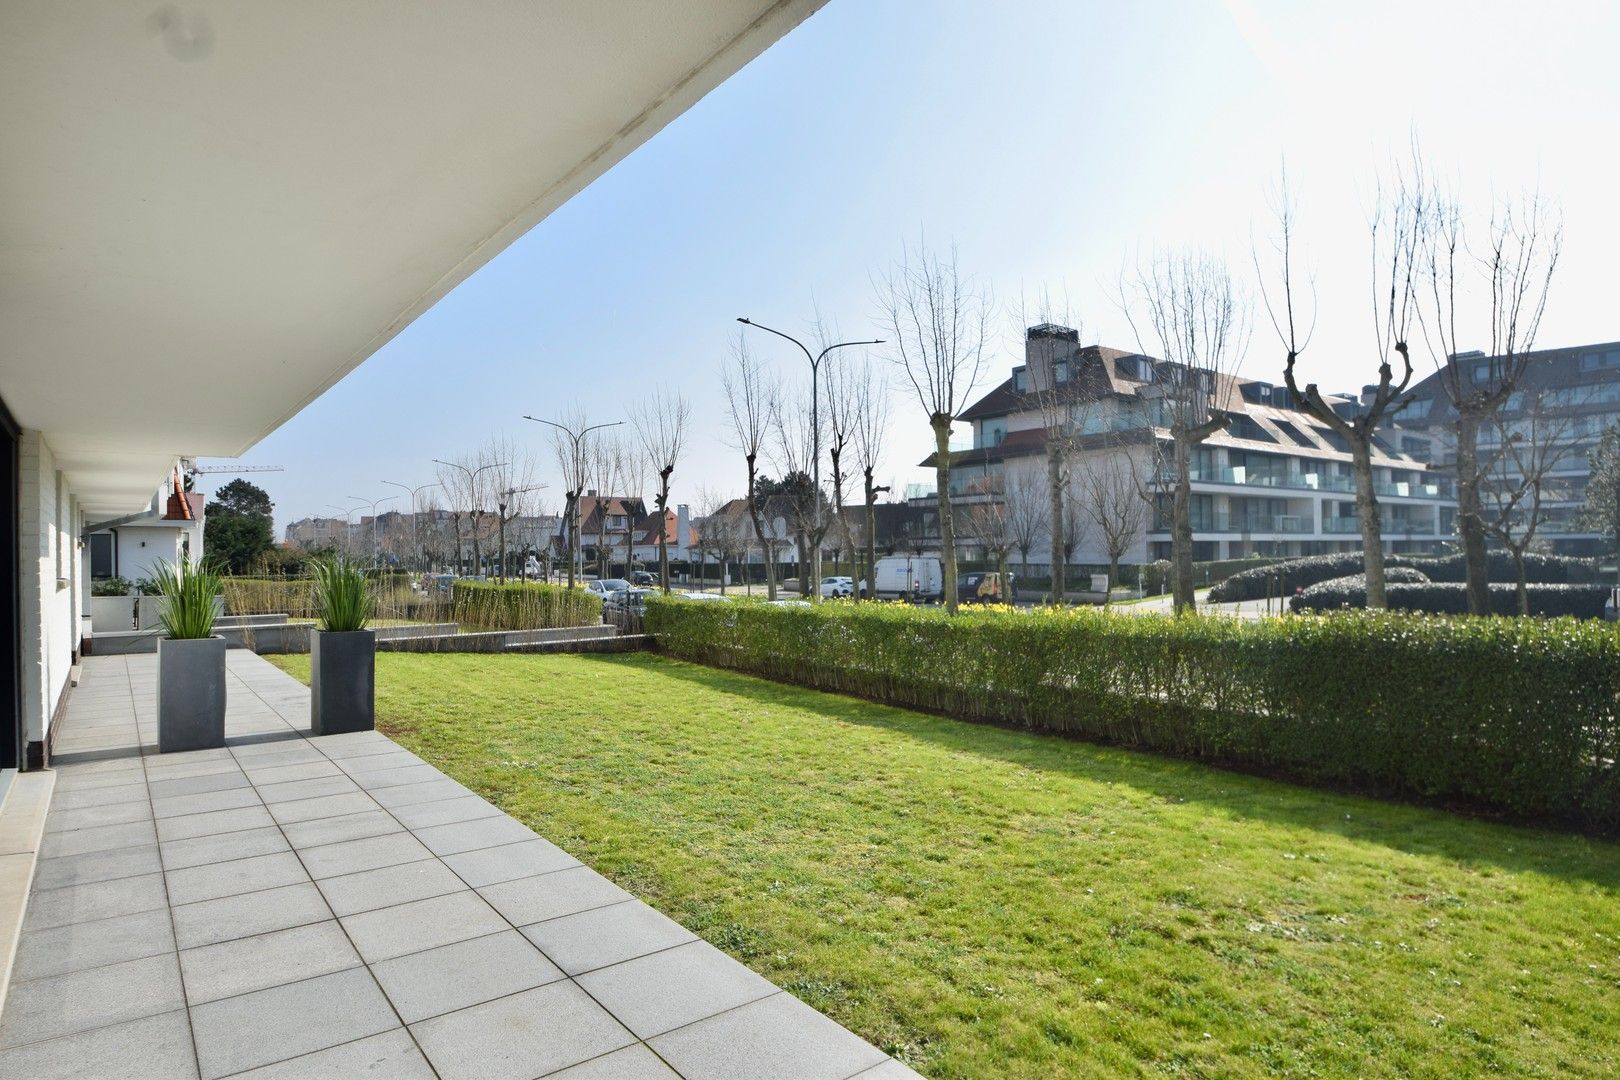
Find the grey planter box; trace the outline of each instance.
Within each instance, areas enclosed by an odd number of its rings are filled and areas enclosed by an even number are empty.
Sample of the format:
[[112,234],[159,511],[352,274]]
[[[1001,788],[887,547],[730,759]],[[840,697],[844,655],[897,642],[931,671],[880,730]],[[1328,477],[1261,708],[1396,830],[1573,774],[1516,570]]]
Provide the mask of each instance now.
[[376,633],[371,630],[331,632],[317,630],[311,634],[311,731],[316,736],[375,729],[374,686]]
[[225,744],[224,731],[226,700],[226,642],[223,637],[215,636],[204,639],[182,639],[159,638],[158,643],[158,742],[160,754],[220,747]]

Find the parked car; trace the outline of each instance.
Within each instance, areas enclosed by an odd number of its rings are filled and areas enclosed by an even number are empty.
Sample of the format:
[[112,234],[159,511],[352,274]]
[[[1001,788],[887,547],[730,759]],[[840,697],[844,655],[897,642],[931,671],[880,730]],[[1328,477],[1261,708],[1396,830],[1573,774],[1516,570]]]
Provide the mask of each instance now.
[[586,582],[587,590],[602,596],[615,592],[631,589],[631,583],[623,579],[599,579]]
[[658,580],[657,575],[649,571],[643,570],[639,570],[632,573],[630,579],[633,585],[648,587],[658,584]]
[[988,572],[969,572],[961,575],[958,581],[958,599],[960,603],[979,603],[983,604],[1011,602],[1014,592],[1014,575],[1010,573]]
[[653,589],[643,588],[632,588],[608,594],[604,602],[604,610],[611,612],[625,612],[634,616],[645,616],[647,598],[657,592]]
[[820,586],[820,597],[827,598],[849,597],[853,595],[855,587],[853,578],[845,576],[829,576],[822,579]]

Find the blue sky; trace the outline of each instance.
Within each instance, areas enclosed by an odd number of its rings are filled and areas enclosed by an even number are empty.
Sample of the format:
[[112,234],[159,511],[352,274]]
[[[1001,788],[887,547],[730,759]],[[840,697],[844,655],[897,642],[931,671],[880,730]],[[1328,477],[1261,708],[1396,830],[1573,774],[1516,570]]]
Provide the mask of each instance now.
[[[553,509],[562,496],[545,433],[520,414],[555,415],[577,404],[594,419],[622,419],[635,397],[663,384],[693,400],[693,443],[674,480],[675,501],[743,493],[743,462],[727,444],[717,376],[741,314],[793,331],[807,329],[816,309],[850,336],[869,336],[876,311],[871,280],[911,237],[958,245],[962,267],[988,282],[1004,306],[1043,286],[1067,293],[1088,341],[1135,344],[1111,297],[1122,267],[1152,249],[1197,246],[1224,254],[1241,280],[1251,279],[1250,240],[1270,228],[1266,197],[1286,154],[1318,296],[1318,332],[1303,373],[1335,390],[1361,385],[1373,368],[1365,218],[1376,178],[1417,136],[1430,163],[1472,208],[1536,184],[1563,207],[1566,249],[1539,342],[1549,346],[1620,338],[1612,264],[1620,244],[1614,128],[1620,105],[1612,58],[1620,42],[1620,4],[1422,4],[962,2],[835,0],[464,283],[347,378],[242,459],[287,470],[254,477],[275,499],[278,534],[289,520],[393,492],[380,481],[430,482],[435,457],[455,457],[502,433],[529,446]],[[896,389],[887,473],[898,484],[917,479],[931,437],[919,405]],[[1280,380],[1280,351],[1266,324],[1257,322],[1243,374]],[[1004,377],[1016,357],[1016,326],[1003,318],[984,390]],[[791,346],[760,337],[754,347],[798,378]]]

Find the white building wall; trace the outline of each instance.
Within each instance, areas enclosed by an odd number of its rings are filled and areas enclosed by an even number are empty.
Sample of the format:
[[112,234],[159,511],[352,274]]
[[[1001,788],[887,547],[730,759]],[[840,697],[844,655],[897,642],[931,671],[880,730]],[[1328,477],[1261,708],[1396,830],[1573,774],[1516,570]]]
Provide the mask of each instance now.
[[[181,557],[187,530],[172,524],[163,526],[121,526],[116,531],[116,563],[118,575],[132,582],[153,577],[162,561],[176,563]],[[194,555],[201,555],[201,544],[194,540],[191,548]]]
[[20,442],[19,539],[22,622],[22,687],[25,739],[32,744],[48,739],[50,719],[67,687],[79,641],[78,588],[82,578],[78,565],[78,512],[50,448],[38,431],[24,430]]

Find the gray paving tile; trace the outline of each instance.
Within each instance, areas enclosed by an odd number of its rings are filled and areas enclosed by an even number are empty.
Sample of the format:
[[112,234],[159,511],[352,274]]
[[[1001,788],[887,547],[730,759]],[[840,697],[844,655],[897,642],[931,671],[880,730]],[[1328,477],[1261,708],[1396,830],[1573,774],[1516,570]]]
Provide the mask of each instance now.
[[394,753],[401,749],[379,732],[369,731],[317,737],[310,737],[309,744],[330,758],[337,759],[380,753]]
[[161,858],[165,869],[175,870],[291,850],[279,828],[271,826],[262,828],[200,836],[160,843]]
[[177,944],[183,949],[330,919],[332,914],[314,883],[304,883],[253,893],[249,893],[172,908]]
[[411,804],[393,807],[391,811],[400,822],[410,828],[415,829],[499,816],[504,812],[478,796],[464,796],[439,801]]
[[431,853],[408,832],[399,832],[310,848],[302,851],[302,857],[311,876],[317,879],[361,872],[431,858]]
[[417,837],[436,854],[442,856],[473,850],[516,843],[537,838],[533,831],[514,819],[504,816],[454,823],[415,830]]
[[187,1013],[182,1009],[46,1041],[0,1051],[0,1076],[42,1080],[181,1080],[197,1077]]
[[630,894],[587,867],[577,866],[539,876],[519,879],[483,887],[478,892],[516,927],[622,902],[633,898]]
[[327,796],[358,792],[360,788],[354,781],[343,775],[331,775],[258,786],[259,795],[267,805]]
[[380,962],[373,967],[373,973],[407,1024],[562,979],[563,973],[548,961],[517,930],[506,931]]
[[33,888],[37,890],[52,889],[135,876],[155,872],[161,869],[157,847],[149,844],[127,848],[40,860],[36,863]]
[[539,875],[579,865],[579,861],[546,840],[537,838],[514,844],[504,845],[445,856],[443,861],[473,887],[481,887],[515,879]]
[[24,930],[37,930],[153,910],[168,906],[161,874],[149,874],[140,876],[46,890],[37,890],[29,897],[24,922]]
[[231,1080],[350,1080],[361,1077],[369,1077],[375,1080],[435,1080],[435,1075],[408,1032],[402,1027],[387,1032],[235,1075]]
[[19,935],[12,974],[13,980],[19,981],[50,976],[172,952],[176,949],[169,914],[165,907],[133,914],[27,932]]
[[268,808],[276,821],[285,824],[299,822],[376,810],[378,805],[367,795],[361,792],[354,792],[275,804]]
[[349,758],[336,762],[342,770],[351,775],[387,772],[403,768],[422,766],[425,762],[413,753],[397,747],[386,753]]
[[164,842],[206,835],[215,835],[273,826],[274,822],[266,808],[261,805],[243,808],[233,809],[160,819],[157,824],[157,837]]
[[395,807],[469,796],[474,794],[471,790],[448,778],[441,778],[422,783],[381,788],[372,795],[378,803],[386,807]]
[[209,1080],[392,1030],[399,1023],[380,990],[364,967],[199,1005],[190,1010],[202,1078]]
[[633,1036],[578,987],[564,980],[411,1025],[412,1032],[443,1080],[527,1080],[596,1057],[633,1042]]
[[571,976],[695,940],[695,935],[677,923],[639,901],[630,901],[613,906],[595,909],[525,927],[522,931],[555,963]]
[[680,1080],[679,1076],[643,1044],[637,1043],[549,1075],[545,1080]]
[[264,786],[296,781],[343,775],[337,766],[321,755],[312,753],[309,758],[287,763],[259,767],[243,766],[255,785]]
[[343,917],[342,922],[363,957],[370,963],[508,929],[508,924],[475,893],[467,890]]
[[651,1047],[685,1077],[701,1076],[708,1080],[754,1080],[759,1077],[793,1077],[797,1080],[843,1080],[884,1060],[883,1053],[787,993],[778,994],[647,1040]]
[[580,975],[578,982],[637,1036],[645,1039],[779,992],[775,985],[704,941],[694,942]]
[[250,786],[248,778],[239,770],[232,770],[198,776],[164,780],[154,780],[149,784],[151,798],[156,799],[189,794],[198,794],[216,791],[246,788]]
[[362,962],[336,920],[330,920],[185,950],[179,954],[188,1002],[194,1005],[357,967]]
[[8,993],[5,1010],[0,1017],[0,1046],[11,1046],[89,1030],[111,1024],[170,1011],[183,1006],[179,970],[173,953],[13,984]]
[[427,859],[359,873],[321,879],[317,883],[335,913],[342,916],[465,890],[467,885],[438,859]]
[[253,788],[238,788],[228,790],[153,799],[153,811],[158,819],[260,806],[260,800]]
[[374,807],[366,811],[291,823],[282,826],[283,833],[296,849],[303,850],[308,848],[394,832],[403,831],[403,827],[389,814]]
[[229,861],[200,865],[168,872],[167,879],[170,901],[175,906],[281,887],[307,881],[308,877],[298,856],[290,850]]
[[134,823],[88,828],[62,833],[46,833],[40,843],[39,858],[53,858],[153,844],[157,841],[157,833],[151,821],[140,821]]
[[149,821],[152,817],[151,807],[146,802],[122,802],[71,809],[57,809],[53,806],[47,815],[45,825],[45,833],[62,833],[80,829]]
[[52,793],[51,811],[134,802],[147,802],[149,798],[143,774],[137,772],[131,782],[97,787],[79,788],[64,790],[60,788]]
[[417,764],[396,769],[352,773],[353,778],[362,787],[369,791],[433,781],[440,778],[444,775],[429,764]]

